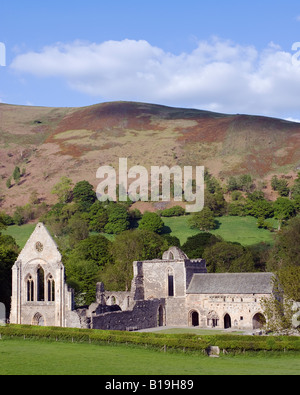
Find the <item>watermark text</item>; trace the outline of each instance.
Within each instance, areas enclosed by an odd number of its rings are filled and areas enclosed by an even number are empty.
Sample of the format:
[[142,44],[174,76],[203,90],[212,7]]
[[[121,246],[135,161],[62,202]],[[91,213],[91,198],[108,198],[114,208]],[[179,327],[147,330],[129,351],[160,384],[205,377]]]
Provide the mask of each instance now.
[[99,184],[96,191],[98,200],[102,202],[109,201],[117,201],[117,177],[118,179],[118,201],[125,202],[129,199],[134,202],[140,201],[147,202],[160,202],[158,201],[170,202],[172,193],[174,202],[180,202],[184,201],[195,204],[186,204],[186,211],[190,213],[198,212],[202,211],[204,204],[204,166],[184,166],[183,168],[174,165],[171,169],[167,166],[151,166],[150,175],[147,169],[143,166],[134,166],[128,169],[128,162],[127,158],[119,158],[119,173],[111,166],[101,166],[97,171],[96,178],[102,180]]

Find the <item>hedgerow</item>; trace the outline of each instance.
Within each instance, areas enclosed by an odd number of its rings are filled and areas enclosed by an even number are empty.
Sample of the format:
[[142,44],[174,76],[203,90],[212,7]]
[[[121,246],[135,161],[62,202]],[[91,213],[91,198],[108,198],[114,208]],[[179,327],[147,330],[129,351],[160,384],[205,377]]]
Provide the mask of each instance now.
[[278,336],[262,336],[224,335],[205,335],[201,336],[194,334],[160,334],[162,333],[107,331],[88,329],[45,327],[41,327],[21,325],[9,325],[0,327],[0,333],[1,337],[9,338],[14,337],[22,337],[26,339],[45,339],[54,341],[77,342],[102,343],[118,343],[148,346],[167,349],[195,350],[202,351],[211,346],[217,346],[222,350],[238,352],[241,351],[300,351],[300,337]]

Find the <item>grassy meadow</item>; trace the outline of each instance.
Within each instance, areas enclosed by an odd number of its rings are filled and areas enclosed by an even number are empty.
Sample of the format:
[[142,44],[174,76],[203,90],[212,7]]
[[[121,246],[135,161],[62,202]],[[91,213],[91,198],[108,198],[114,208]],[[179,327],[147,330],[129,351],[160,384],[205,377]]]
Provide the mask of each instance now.
[[[221,236],[226,241],[237,242],[245,246],[257,244],[262,242],[272,244],[274,240],[273,235],[270,231],[263,229],[258,229],[257,224],[257,219],[249,216],[245,217],[228,216],[217,218],[218,225],[217,229],[210,231],[210,233]],[[184,244],[188,237],[196,235],[200,230],[190,228],[188,222],[188,216],[183,216],[181,217],[177,217],[163,218],[168,233],[171,230],[170,234],[179,238],[181,243]],[[274,225],[276,228],[276,224],[274,220]]]
[[9,235],[15,238],[16,241],[20,248],[23,248],[34,230],[36,226],[36,224],[24,224],[26,225],[18,226],[17,225],[9,226],[4,232],[3,230],[3,234]]
[[264,353],[229,355],[222,355],[218,358],[210,358],[199,352],[188,353],[178,352],[169,352],[165,353],[161,351],[138,346],[114,345],[97,345],[81,343],[68,343],[17,339],[9,340],[1,339],[0,344],[0,375],[161,375],[282,375],[298,375],[300,371],[300,362],[299,353],[294,352],[284,353]]
[[[214,230],[210,231],[210,233],[221,236],[226,241],[237,242],[245,246],[248,246],[261,243],[273,244],[274,240],[273,235],[270,231],[263,229],[258,229],[257,224],[257,219],[249,216],[243,217],[224,216],[224,217],[217,218],[218,224],[218,228]],[[181,243],[184,244],[189,236],[193,236],[199,233],[199,230],[190,228],[188,222],[188,216],[178,217],[162,218],[165,224],[164,232],[170,234],[179,238]],[[9,226],[4,233],[13,236],[16,240],[18,244],[22,249],[35,228],[36,224],[27,224],[20,226]],[[114,235],[104,235],[110,240],[114,240]],[[277,221],[274,220],[274,227],[277,228]]]

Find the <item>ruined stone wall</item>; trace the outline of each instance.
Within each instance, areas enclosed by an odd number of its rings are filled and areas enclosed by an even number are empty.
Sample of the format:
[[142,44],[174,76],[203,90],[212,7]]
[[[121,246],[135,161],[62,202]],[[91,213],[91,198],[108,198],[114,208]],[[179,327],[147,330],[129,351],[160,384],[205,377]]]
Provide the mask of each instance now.
[[184,261],[168,261],[161,260],[157,261],[147,261],[143,262],[144,291],[144,299],[168,297],[168,277],[173,275],[174,287],[174,295],[178,296],[184,296],[186,287],[185,274],[185,270]]
[[121,311],[102,314],[93,316],[91,319],[91,328],[95,329],[108,330],[117,330],[124,331],[137,330],[156,327],[158,326],[159,312],[160,306],[165,307],[165,303],[164,299],[154,299],[156,300],[140,301],[136,302],[133,310],[127,311]]
[[187,326],[188,324],[187,320],[186,307],[186,298],[184,297],[174,297],[172,298],[170,297],[166,299],[166,325],[169,326]]

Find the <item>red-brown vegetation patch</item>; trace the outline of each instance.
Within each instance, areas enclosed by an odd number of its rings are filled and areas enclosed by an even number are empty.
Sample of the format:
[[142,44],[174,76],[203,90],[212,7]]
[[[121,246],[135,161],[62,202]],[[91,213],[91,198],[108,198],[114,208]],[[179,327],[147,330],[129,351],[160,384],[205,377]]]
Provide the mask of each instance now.
[[226,136],[227,131],[232,121],[232,117],[226,117],[222,118],[213,118],[193,119],[199,124],[182,131],[181,129],[182,135],[177,138],[177,141],[185,143],[202,142],[223,142]]

